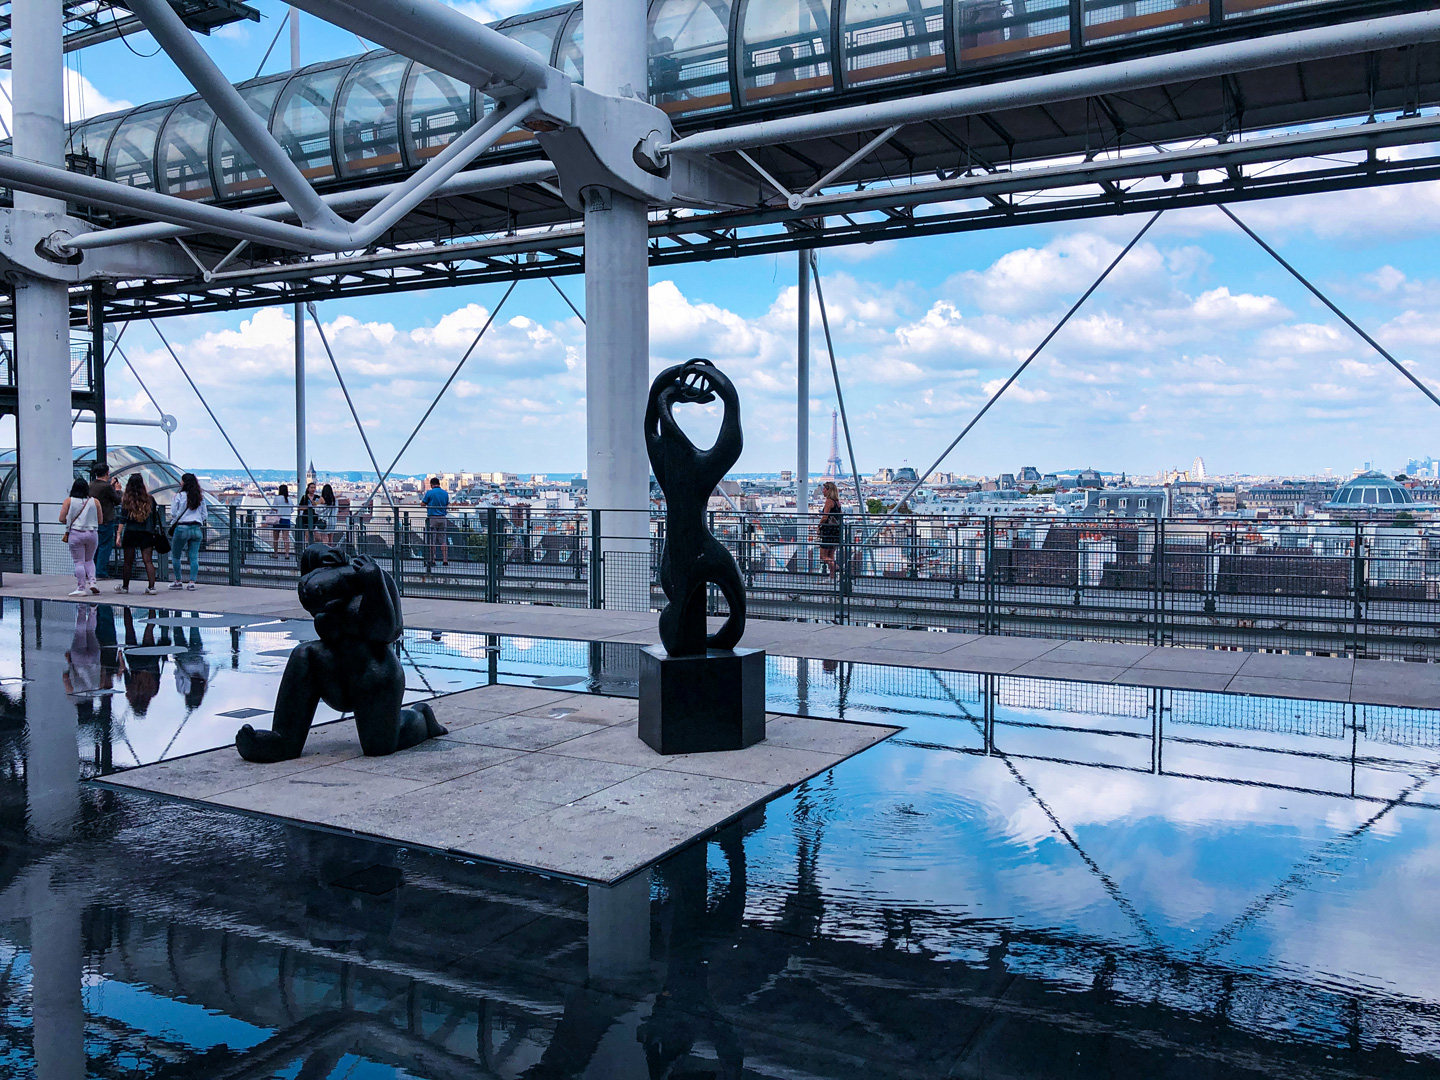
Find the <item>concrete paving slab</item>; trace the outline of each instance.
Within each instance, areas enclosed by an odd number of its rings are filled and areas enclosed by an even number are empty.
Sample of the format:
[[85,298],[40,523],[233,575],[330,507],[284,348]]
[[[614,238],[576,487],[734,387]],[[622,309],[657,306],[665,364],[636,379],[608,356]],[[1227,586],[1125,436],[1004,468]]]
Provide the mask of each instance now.
[[441,707],[447,710],[476,711],[501,715],[506,715],[553,704],[573,695],[573,691],[547,689],[507,684],[495,684],[444,696],[431,703],[439,719]]
[[1018,666],[1010,674],[1014,676],[1058,680],[1109,683],[1118,681],[1129,669],[1123,666],[1111,666],[1089,663],[1062,663],[1053,661],[1047,656]]
[[918,658],[925,655],[944,654],[980,639],[978,635],[948,632],[914,631],[901,631],[888,634],[878,642],[878,647],[887,652],[914,655]]
[[657,768],[664,771],[692,773],[753,783],[762,783],[784,788],[799,782],[798,778],[807,778],[823,771],[835,763],[835,755],[809,750],[761,743],[766,748],[764,754],[753,754],[747,751],[674,755],[664,758]]
[[547,753],[559,756],[571,756],[594,760],[653,768],[666,759],[639,739],[637,719],[627,723],[609,726],[548,748]]
[[1135,666],[1126,670],[1113,681],[1118,685],[1150,687],[1159,687],[1178,690],[1225,692],[1233,676],[1227,673],[1142,668]]
[[958,657],[990,657],[1015,660],[1019,662],[1035,659],[1052,651],[1063,643],[1054,639],[1006,636],[982,636],[959,647],[954,653]]
[[616,813],[609,809],[565,806],[553,809],[507,828],[501,828],[476,839],[476,851],[457,846],[457,850],[481,857],[600,882],[614,882],[654,862],[693,839],[688,826],[678,822],[664,823]]
[[525,714],[506,716],[481,722],[452,732],[447,738],[460,742],[519,750],[536,751],[545,749],[600,729],[602,725]]
[[404,753],[382,757],[357,757],[338,763],[344,768],[375,774],[439,783],[465,776],[516,757],[523,751],[482,744],[474,744],[446,737],[428,740]]
[[634,698],[610,697],[592,694],[574,694],[566,698],[526,711],[526,715],[583,724],[606,726],[634,721],[637,715],[638,701]]
[[1347,658],[1318,657],[1288,654],[1251,653],[1237,674],[1248,677],[1289,679],[1349,684],[1352,678],[1355,661]]
[[1349,684],[1319,680],[1254,677],[1242,674],[1233,677],[1227,687],[1227,692],[1260,696],[1267,696],[1306,700],[1349,701]]
[[1155,646],[1108,642],[1065,641],[1044,656],[1046,660],[1064,663],[1081,663],[1108,666],[1130,666],[1146,658],[1155,650]]
[[1152,649],[1133,664],[1133,669],[1138,670],[1147,669],[1159,671],[1200,672],[1231,675],[1236,674],[1252,654],[1241,652],[1174,647]]
[[1359,704],[1432,710],[1440,709],[1440,692],[1430,688],[1420,688],[1375,686],[1367,689],[1359,690],[1352,688],[1350,699],[1352,703]]
[[[363,773],[332,765],[307,770],[218,793],[205,799],[208,804],[263,813],[277,817],[310,822],[323,822],[338,814],[353,811],[388,797],[427,786],[425,781]],[[227,753],[239,760],[233,749],[210,752]]]
[[804,717],[772,716],[767,719],[766,742],[771,745],[834,754],[854,754],[875,742],[877,729],[871,725]]

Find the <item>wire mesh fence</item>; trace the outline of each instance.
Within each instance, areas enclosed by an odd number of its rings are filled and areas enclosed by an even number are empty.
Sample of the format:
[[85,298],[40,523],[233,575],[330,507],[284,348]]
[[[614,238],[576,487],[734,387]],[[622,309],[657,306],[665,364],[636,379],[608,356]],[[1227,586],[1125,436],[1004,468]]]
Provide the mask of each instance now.
[[[847,624],[943,628],[974,633],[1429,660],[1440,659],[1440,531],[1423,526],[1351,522],[1045,518],[1016,516],[901,515],[882,524],[863,517],[825,528],[817,515],[711,511],[710,529],[737,558],[752,617]],[[298,577],[298,553],[310,542],[324,542],[374,557],[392,573],[405,596],[620,610],[656,610],[665,602],[659,579],[664,517],[591,510],[548,511],[530,507],[456,508],[438,520],[421,509],[383,506],[308,516],[299,511],[287,529],[263,510],[232,505],[205,528],[199,557],[201,582],[292,587]],[[13,571],[63,572],[71,566],[55,504],[25,504],[0,517],[0,566]],[[724,614],[723,596],[711,589],[710,613]],[[156,560],[158,580],[170,579],[169,558]],[[110,562],[117,575],[122,547]]]

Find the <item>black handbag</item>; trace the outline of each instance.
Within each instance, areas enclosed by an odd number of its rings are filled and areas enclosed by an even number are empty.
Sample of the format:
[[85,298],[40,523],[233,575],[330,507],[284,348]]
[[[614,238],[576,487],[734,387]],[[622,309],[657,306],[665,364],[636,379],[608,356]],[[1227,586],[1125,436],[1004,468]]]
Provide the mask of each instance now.
[[146,527],[153,537],[155,551],[161,555],[169,554],[172,549],[171,541],[165,530],[158,504],[152,502],[152,511]]

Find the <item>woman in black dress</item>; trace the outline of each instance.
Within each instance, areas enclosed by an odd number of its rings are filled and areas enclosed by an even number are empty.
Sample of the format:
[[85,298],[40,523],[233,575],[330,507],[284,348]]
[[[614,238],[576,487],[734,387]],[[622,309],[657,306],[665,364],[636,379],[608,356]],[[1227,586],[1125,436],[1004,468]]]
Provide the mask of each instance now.
[[837,574],[835,552],[841,541],[843,513],[836,484],[827,480],[823,486],[824,505],[818,527],[819,552],[820,560],[832,577]]
[[146,594],[155,594],[156,571],[154,559],[157,531],[160,527],[155,502],[146,489],[144,481],[138,472],[131,474],[122,496],[119,520],[120,533],[119,540],[123,549],[122,577],[118,592],[128,593],[137,550],[141,553],[147,577]]

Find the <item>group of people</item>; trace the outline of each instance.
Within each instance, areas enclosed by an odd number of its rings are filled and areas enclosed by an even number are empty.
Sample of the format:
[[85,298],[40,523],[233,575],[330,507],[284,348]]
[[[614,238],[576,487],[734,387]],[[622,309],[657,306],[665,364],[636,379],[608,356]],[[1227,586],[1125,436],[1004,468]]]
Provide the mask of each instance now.
[[[122,492],[103,462],[93,468],[90,483],[77,477],[62,505],[58,519],[66,528],[64,537],[73,561],[76,586],[70,596],[86,596],[99,593],[98,580],[109,577],[109,563],[116,544],[123,551],[120,592],[128,593],[138,554],[146,573],[146,594],[156,593],[155,551],[170,554],[172,565],[171,589],[196,589],[200,548],[203,541],[207,507],[196,475],[185,472],[166,521],[139,471],[131,474]],[[182,559],[188,559],[189,581],[182,580]]]
[[292,531],[295,536],[297,552],[312,543],[334,544],[339,529],[340,503],[331,484],[325,483],[318,491],[316,482],[310,481],[297,505],[292,500],[289,484],[279,484],[271,525],[274,547],[277,554],[286,555],[290,554],[290,542]]

